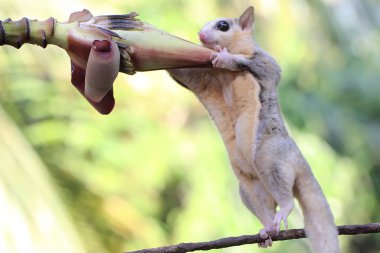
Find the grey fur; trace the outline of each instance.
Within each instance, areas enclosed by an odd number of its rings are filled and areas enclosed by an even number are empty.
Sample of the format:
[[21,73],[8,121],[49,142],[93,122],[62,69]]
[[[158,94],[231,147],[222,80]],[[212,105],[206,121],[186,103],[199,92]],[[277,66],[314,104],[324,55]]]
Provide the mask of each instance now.
[[[290,212],[294,205],[293,200],[293,194],[299,200],[305,216],[305,227],[307,235],[311,240],[314,251],[320,253],[335,253],[339,252],[337,233],[332,214],[323,193],[310,168],[293,139],[290,137],[283,121],[277,95],[277,87],[280,80],[281,72],[280,68],[275,60],[261,48],[256,45],[255,47],[256,51],[252,58],[241,61],[237,64],[241,69],[245,69],[255,76],[259,83],[261,88],[260,93],[261,108],[259,116],[259,123],[256,136],[256,149],[254,153],[253,161],[257,176],[268,193],[267,198],[272,198],[280,207],[280,212],[283,207]],[[256,206],[254,202],[241,187],[240,191],[244,204],[256,214],[263,213],[271,213],[274,219],[274,206],[268,207],[259,201]],[[271,224],[265,224],[264,218],[261,219],[265,227]],[[325,235],[319,232],[324,230]],[[269,230],[265,232],[273,232]]]

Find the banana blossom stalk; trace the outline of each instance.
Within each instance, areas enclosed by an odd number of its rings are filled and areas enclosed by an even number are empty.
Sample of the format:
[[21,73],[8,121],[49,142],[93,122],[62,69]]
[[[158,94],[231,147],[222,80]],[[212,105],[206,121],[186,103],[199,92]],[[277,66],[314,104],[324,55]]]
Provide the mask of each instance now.
[[138,14],[134,12],[124,15],[112,15],[94,16],[87,10],[71,13],[68,22],[58,22],[55,18],[50,18],[44,21],[31,20],[26,18],[16,21],[8,19],[0,22],[0,45],[10,45],[18,49],[25,43],[35,44],[44,48],[49,44],[55,45],[65,49],[71,59],[72,73],[71,82],[100,113],[107,114],[111,112],[115,103],[113,96],[113,83],[119,71],[131,75],[138,71],[147,71],[165,69],[191,67],[211,67],[210,60],[210,54],[214,51],[172,35],[136,18]]

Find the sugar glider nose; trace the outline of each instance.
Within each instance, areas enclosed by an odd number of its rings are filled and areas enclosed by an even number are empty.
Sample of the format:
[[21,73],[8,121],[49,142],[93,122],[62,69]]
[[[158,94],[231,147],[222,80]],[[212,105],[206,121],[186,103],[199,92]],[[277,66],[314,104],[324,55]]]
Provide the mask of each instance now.
[[206,34],[204,32],[200,32],[199,34],[199,38],[201,42],[206,42]]

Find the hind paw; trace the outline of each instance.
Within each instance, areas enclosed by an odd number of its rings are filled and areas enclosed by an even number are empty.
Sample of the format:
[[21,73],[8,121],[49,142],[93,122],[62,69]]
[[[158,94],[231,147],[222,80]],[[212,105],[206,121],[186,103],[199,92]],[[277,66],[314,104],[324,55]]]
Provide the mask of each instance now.
[[288,229],[288,225],[287,218],[293,208],[293,205],[289,205],[280,209],[276,214],[273,220],[272,224],[272,228],[278,233],[280,230],[281,223],[283,220],[286,229]]
[[285,216],[281,213],[280,212],[276,214],[272,223],[272,226],[273,228],[276,232],[277,234],[280,230],[281,223],[283,220],[286,229],[288,228],[287,217],[288,216]]
[[258,244],[259,248],[264,248],[271,247],[273,243],[273,242],[271,238],[268,233],[272,231],[271,230],[269,227],[264,227],[266,228],[261,229],[259,233],[261,239],[263,239],[263,241],[259,243]]

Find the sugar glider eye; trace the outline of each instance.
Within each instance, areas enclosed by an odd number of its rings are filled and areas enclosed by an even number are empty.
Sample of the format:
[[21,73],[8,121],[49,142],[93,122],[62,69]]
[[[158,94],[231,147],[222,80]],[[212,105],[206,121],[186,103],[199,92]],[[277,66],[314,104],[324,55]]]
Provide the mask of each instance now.
[[225,32],[229,30],[229,28],[230,28],[228,23],[225,21],[220,21],[216,24],[216,28],[221,31]]

